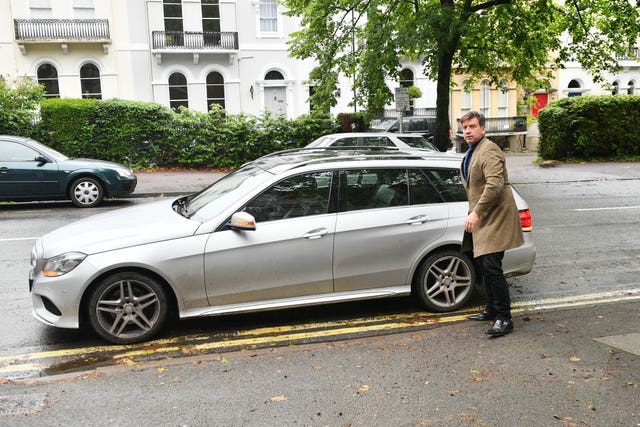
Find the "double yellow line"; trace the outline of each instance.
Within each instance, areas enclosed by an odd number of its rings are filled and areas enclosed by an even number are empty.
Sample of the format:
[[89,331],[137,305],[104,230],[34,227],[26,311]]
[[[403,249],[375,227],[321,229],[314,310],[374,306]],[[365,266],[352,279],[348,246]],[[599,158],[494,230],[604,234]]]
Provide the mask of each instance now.
[[[415,312],[331,322],[310,323],[299,325],[259,328],[215,335],[199,335],[157,340],[142,344],[127,346],[99,346],[0,356],[0,378],[9,379],[25,378],[49,373],[60,373],[72,370],[80,371],[97,367],[126,363],[139,363],[151,358],[173,357],[184,354],[193,355],[248,349],[271,347],[324,341],[355,336],[365,336],[426,328],[438,324],[444,324],[466,320],[467,314],[478,309],[474,308],[454,313],[438,314]],[[512,308],[514,314],[534,311],[576,307],[598,304],[640,299],[640,289],[618,291],[533,301],[515,302]]]

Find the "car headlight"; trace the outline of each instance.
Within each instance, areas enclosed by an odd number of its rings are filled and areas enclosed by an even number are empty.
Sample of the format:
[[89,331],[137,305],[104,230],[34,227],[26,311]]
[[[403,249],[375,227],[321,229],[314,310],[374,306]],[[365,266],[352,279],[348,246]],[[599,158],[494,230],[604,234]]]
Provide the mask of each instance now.
[[85,254],[77,252],[70,252],[49,259],[45,262],[42,273],[46,277],[57,277],[66,274],[74,269],[86,258]]
[[135,176],[131,170],[127,168],[123,167],[115,167],[114,170],[122,177],[128,178],[132,178]]

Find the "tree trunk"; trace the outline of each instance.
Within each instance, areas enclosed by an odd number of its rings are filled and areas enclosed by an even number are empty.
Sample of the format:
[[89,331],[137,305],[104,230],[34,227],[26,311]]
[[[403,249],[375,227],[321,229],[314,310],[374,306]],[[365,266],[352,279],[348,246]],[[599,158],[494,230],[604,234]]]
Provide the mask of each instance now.
[[448,49],[444,49],[439,56],[438,73],[436,96],[436,115],[437,113],[435,128],[434,142],[437,148],[441,151],[446,151],[451,145],[450,134],[450,119],[449,115],[451,76],[452,70],[453,50]]

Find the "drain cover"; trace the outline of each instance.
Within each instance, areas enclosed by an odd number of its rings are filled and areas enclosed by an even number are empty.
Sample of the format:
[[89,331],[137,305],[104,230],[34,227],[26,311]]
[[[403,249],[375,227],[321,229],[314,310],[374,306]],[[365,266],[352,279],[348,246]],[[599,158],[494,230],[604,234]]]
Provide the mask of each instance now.
[[0,396],[0,416],[27,415],[36,413],[42,409],[46,398],[46,394],[27,394],[25,395],[20,395]]

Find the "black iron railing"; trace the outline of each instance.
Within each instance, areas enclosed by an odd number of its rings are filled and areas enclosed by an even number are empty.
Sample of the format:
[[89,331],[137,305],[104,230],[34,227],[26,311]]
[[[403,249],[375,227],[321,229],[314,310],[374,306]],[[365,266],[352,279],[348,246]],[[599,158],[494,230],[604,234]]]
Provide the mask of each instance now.
[[[527,122],[525,116],[516,116],[512,117],[485,118],[485,125],[486,133],[495,135],[500,134],[527,133]],[[457,135],[462,135],[463,132],[459,118],[458,121]]]
[[153,49],[199,50],[205,49],[238,50],[238,32],[188,32],[166,31],[152,31]]
[[619,60],[633,60],[638,61],[640,57],[640,48],[638,47],[631,47],[626,55],[616,55],[616,59]]
[[14,19],[15,35],[15,40],[20,41],[60,40],[75,41],[88,40],[92,41],[97,40],[110,40],[109,24],[108,20],[104,19]]
[[[412,108],[411,111],[403,113],[406,117],[408,115],[417,116],[421,116],[436,117],[436,108]],[[384,109],[384,117],[387,118],[400,117],[400,113],[394,109]]]

